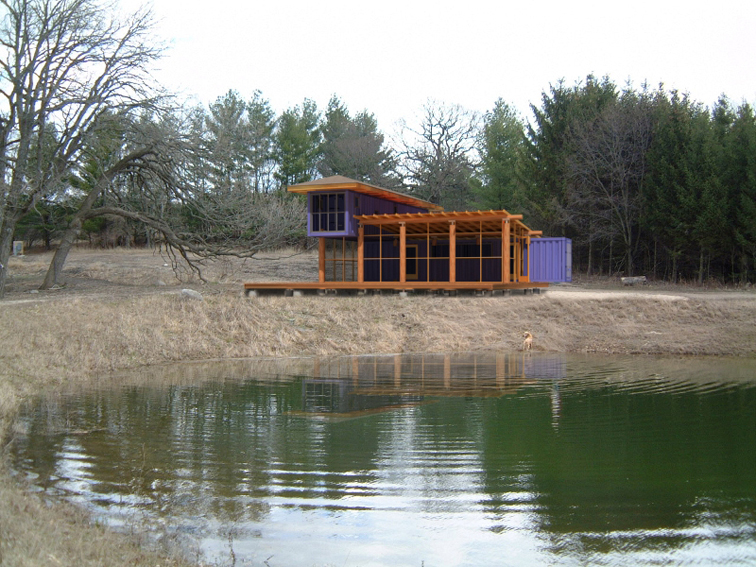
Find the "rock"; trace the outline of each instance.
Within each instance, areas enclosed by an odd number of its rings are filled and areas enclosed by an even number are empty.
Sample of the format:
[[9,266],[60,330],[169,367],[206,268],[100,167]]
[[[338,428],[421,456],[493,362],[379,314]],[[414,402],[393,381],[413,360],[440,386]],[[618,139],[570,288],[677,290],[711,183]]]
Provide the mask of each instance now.
[[621,277],[621,281],[624,286],[631,286],[637,284],[646,284],[647,280],[646,276],[638,276],[636,277]]
[[162,280],[157,280],[156,285],[161,286],[166,286],[167,284]]
[[194,290],[190,289],[181,289],[181,296],[187,299],[197,300],[202,301],[204,300],[202,294]]

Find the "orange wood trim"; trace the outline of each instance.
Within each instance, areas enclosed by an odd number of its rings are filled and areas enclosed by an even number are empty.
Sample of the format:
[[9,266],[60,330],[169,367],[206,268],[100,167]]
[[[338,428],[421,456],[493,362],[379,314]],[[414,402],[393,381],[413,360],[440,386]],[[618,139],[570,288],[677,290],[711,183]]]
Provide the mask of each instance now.
[[341,281],[335,282],[331,281],[325,282],[248,282],[243,285],[245,290],[285,290],[338,289],[349,290],[374,289],[411,290],[416,289],[455,290],[498,290],[532,288],[547,288],[549,283],[541,282],[519,283],[479,282],[454,282],[456,283],[434,281],[430,282],[407,282],[403,284],[399,282],[345,282]]
[[456,283],[456,226],[455,221],[450,221],[449,230],[449,283]]
[[400,225],[400,237],[399,241],[400,245],[399,272],[399,280],[402,284],[406,282],[406,228],[405,223],[401,222]]
[[319,238],[319,265],[318,270],[319,282],[325,282],[325,265],[326,243],[325,238]]
[[399,222],[412,223],[430,223],[447,221],[472,222],[498,220],[505,218],[513,220],[521,220],[524,215],[484,215],[444,213],[403,213],[399,214],[387,214],[354,216],[358,221],[368,225],[396,224]]
[[529,232],[526,238],[527,252],[527,273],[524,274],[525,278],[523,281],[529,281],[530,279],[529,277],[531,269],[531,253],[530,255],[531,237]]
[[357,260],[358,264],[358,276],[357,278],[358,282],[363,283],[364,281],[364,228],[361,223],[358,228]]
[[382,276],[383,260],[382,252],[383,250],[383,232],[381,227],[379,227],[379,234],[378,238],[379,246],[379,253],[378,257],[379,261],[379,282],[383,282]]
[[479,224],[479,232],[476,238],[476,243],[478,247],[479,253],[479,267],[478,265],[479,273],[479,282],[483,281],[482,277],[483,275],[483,262],[482,264],[483,256],[483,247],[482,236],[483,230],[482,221]]
[[510,224],[509,219],[504,219],[502,222],[502,283],[509,283],[511,278],[510,269]]

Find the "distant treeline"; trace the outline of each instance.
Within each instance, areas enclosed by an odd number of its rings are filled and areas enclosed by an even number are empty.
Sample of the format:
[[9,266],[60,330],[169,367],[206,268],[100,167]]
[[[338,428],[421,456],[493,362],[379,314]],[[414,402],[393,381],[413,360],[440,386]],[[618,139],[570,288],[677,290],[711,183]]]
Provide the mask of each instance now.
[[535,118],[526,128],[521,147],[512,159],[517,165],[501,174],[501,154],[506,155],[507,138],[494,135],[501,127],[496,111],[486,116],[481,179],[484,194],[501,195],[500,203],[525,214],[530,223],[550,234],[573,237],[576,267],[589,273],[644,274],[673,281],[686,280],[743,283],[756,281],[756,122],[753,108],[747,102],[735,107],[724,96],[710,109],[677,91],[619,88],[609,79],[598,80],[589,76],[585,82],[571,87],[559,82],[543,93],[540,106],[531,107]]
[[[7,170],[18,179],[15,200],[6,199],[6,218],[14,222],[13,238],[50,246],[83,238],[96,245],[137,245],[163,241],[187,254],[213,255],[303,243],[306,218],[301,198],[285,193],[288,185],[336,174],[409,193],[444,206],[448,210],[503,209],[522,214],[527,225],[548,235],[572,237],[575,269],[590,274],[643,274],[672,281],[714,281],[739,284],[756,281],[756,122],[751,105],[733,106],[724,96],[710,109],[680,92],[617,86],[611,79],[588,76],[583,82],[552,84],[526,120],[501,98],[484,116],[451,104],[429,101],[413,123],[403,123],[389,144],[368,109],[353,114],[336,95],[322,111],[309,99],[277,115],[259,90],[248,99],[231,90],[207,106],[168,106],[155,99],[131,106],[103,105],[79,138],[52,120],[24,137],[22,122],[6,131],[29,144],[23,171],[17,158]],[[71,140],[78,144],[76,153],[57,158]],[[21,146],[9,155],[21,156]]]
[[[734,107],[724,96],[710,109],[678,92],[617,87],[611,80],[591,77],[569,87],[563,81],[549,87],[528,123],[501,99],[483,117],[454,105],[428,102],[415,126],[404,126],[390,148],[370,111],[354,114],[335,96],[322,114],[311,99],[277,116],[258,91],[247,102],[233,90],[206,107],[175,109],[171,120],[159,117],[158,132],[168,123],[183,125],[183,141],[180,183],[188,187],[179,201],[163,195],[160,204],[151,199],[149,185],[166,181],[160,177],[140,180],[141,184],[114,182],[99,198],[100,203],[129,201],[138,210],[173,209],[173,222],[209,241],[222,236],[225,243],[248,240],[255,230],[277,230],[274,238],[257,237],[256,246],[302,242],[305,210],[289,202],[286,223],[259,208],[280,209],[288,185],[335,173],[406,192],[438,203],[450,210],[502,208],[525,215],[525,223],[547,235],[572,237],[575,269],[591,274],[642,274],[668,280],[747,282],[756,280],[756,119],[749,103]],[[15,237],[49,244],[67,228],[86,193],[80,190],[87,180],[73,176],[65,188],[42,200],[18,223]],[[154,231],[141,220],[112,214],[86,218],[80,235],[102,245],[146,244]],[[101,161],[111,164],[126,151],[125,127],[116,131],[104,128],[91,142],[92,154],[113,151]],[[256,214],[269,219],[239,228],[228,224],[237,215],[249,219]],[[203,214],[194,215],[201,199]]]

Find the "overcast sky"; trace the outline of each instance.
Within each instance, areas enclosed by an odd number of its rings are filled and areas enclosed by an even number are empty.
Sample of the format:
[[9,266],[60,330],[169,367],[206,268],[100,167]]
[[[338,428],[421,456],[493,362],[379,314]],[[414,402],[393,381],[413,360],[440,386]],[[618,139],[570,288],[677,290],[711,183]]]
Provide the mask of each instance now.
[[[374,113],[382,130],[389,131],[400,117],[412,121],[428,98],[482,112],[491,108],[497,98],[502,98],[530,119],[529,103],[538,104],[543,91],[563,77],[570,85],[590,74],[610,76],[620,87],[629,79],[638,88],[644,81],[655,87],[658,83],[690,93],[695,100],[711,106],[723,92],[735,103],[756,101],[756,0],[720,0],[716,2],[661,0],[624,2],[575,0],[511,2],[385,0],[370,2],[331,0],[310,1],[264,0],[153,0],[152,5],[159,24],[156,32],[170,47],[157,75],[163,85],[206,104],[233,88],[247,100],[258,88],[278,113],[311,97],[322,110],[333,93],[338,95],[353,113],[365,109]],[[128,10],[139,4],[138,0],[121,0]]]

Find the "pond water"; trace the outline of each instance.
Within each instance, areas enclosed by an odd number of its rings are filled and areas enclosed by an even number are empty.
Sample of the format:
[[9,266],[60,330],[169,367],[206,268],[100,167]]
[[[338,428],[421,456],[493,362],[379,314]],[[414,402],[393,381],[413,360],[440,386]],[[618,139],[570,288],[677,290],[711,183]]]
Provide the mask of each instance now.
[[173,367],[171,379],[153,374],[130,386],[37,400],[23,415],[24,434],[14,446],[16,470],[40,488],[88,506],[101,521],[125,528],[136,522],[197,547],[206,559],[221,564],[282,566],[462,565],[756,565],[756,360],[625,358],[479,353],[294,360],[281,365],[272,361]]

